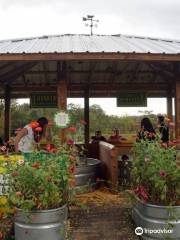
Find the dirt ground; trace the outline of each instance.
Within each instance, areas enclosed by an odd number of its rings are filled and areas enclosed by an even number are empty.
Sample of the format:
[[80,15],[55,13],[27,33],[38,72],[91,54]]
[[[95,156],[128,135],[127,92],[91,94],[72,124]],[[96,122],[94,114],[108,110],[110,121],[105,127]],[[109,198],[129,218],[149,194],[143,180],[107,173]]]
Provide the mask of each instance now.
[[70,216],[68,224],[68,240],[134,240],[138,239],[134,232],[135,228],[131,219],[131,205],[124,196],[120,193],[113,193],[108,189],[104,187],[91,193],[81,194],[76,197],[77,206],[70,207]]

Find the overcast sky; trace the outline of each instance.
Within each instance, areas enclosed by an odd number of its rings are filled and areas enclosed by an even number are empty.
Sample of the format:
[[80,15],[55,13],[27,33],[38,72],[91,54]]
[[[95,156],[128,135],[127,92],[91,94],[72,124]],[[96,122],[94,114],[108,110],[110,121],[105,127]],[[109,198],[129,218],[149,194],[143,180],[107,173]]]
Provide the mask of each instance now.
[[89,33],[89,29],[85,27],[81,17],[91,14],[95,15],[99,21],[98,28],[94,30],[95,33],[102,34],[113,34],[117,33],[167,38],[180,39],[180,0],[123,0],[125,1],[119,0],[0,0],[0,22],[1,24],[0,39],[17,38],[52,34],[73,33]]
[[[94,33],[99,34],[125,34],[145,36],[175,39],[180,39],[180,0],[114,0],[0,0],[0,39],[5,39],[29,37],[46,35],[70,33],[89,33],[89,28],[85,27],[81,17],[85,17],[88,13],[94,15],[99,21],[98,27],[94,29]],[[130,113],[137,111],[130,109],[126,111],[124,109],[116,108],[113,102],[114,100],[105,104],[104,100],[102,100],[101,106],[106,109],[109,104],[111,106],[107,112],[111,111],[117,112],[118,115],[125,113]],[[156,104],[156,108],[149,106],[153,104],[151,100],[148,105],[148,109],[151,110],[155,109],[156,112],[166,112],[165,100],[160,104]],[[112,105],[114,106],[112,111]]]

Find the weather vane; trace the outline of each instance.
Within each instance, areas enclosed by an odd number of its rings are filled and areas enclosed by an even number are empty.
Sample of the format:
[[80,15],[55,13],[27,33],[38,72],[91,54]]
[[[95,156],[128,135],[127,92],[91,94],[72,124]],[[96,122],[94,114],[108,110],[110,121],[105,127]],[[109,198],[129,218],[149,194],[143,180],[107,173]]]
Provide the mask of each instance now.
[[86,22],[86,21],[90,21],[90,23],[86,23],[85,26],[89,26],[91,30],[91,35],[93,35],[93,27],[97,27],[97,24],[96,23],[100,21],[93,18],[95,17],[92,15],[87,15],[87,17],[83,17],[82,20]]

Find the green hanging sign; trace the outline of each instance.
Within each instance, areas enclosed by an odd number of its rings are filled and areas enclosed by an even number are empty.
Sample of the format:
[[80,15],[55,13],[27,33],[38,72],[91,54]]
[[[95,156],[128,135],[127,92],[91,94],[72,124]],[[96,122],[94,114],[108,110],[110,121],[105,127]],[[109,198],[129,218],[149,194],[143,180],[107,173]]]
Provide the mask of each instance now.
[[117,107],[147,107],[147,97],[146,93],[140,92],[123,92],[119,93],[119,94],[117,98]]
[[42,92],[38,93],[31,93],[30,98],[30,107],[33,108],[57,108],[57,93],[55,92]]

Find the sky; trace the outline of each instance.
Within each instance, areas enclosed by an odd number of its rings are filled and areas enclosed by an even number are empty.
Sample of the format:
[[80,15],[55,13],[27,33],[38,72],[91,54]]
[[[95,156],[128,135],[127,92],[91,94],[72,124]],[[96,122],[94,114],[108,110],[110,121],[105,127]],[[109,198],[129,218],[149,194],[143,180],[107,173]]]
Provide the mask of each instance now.
[[[148,111],[152,111],[152,113],[157,114],[165,114],[167,113],[166,104],[166,99],[164,98],[148,98],[147,103],[147,107],[127,107],[129,108],[121,107],[116,107],[116,98],[91,98],[90,101],[90,106],[94,104],[97,104],[101,106],[106,113],[106,114],[111,115],[125,116],[128,115],[142,115],[144,110],[145,111],[148,110]],[[84,106],[84,102],[83,98],[68,98],[68,104],[72,103],[75,104],[76,104],[83,108]],[[29,103],[29,99],[23,99],[19,101],[20,104],[25,103]],[[174,108],[173,111],[174,113]]]
[[[6,39],[30,37],[49,35],[65,34],[70,33],[75,34],[82,33],[89,34],[90,30],[85,25],[81,18],[88,15],[95,15],[95,19],[99,19],[98,27],[93,29],[95,34],[123,34],[154,37],[160,38],[180,40],[180,0],[152,0],[150,1],[144,0],[75,0],[0,0],[0,39]],[[112,112],[119,114],[130,114],[138,111],[136,109],[121,109],[115,107],[115,100],[111,99],[105,104],[105,100],[101,99],[94,99],[95,102],[99,101],[103,109],[106,108],[107,113]],[[151,99],[148,102],[148,110],[154,110],[154,112],[166,113],[166,99],[159,101]]]

